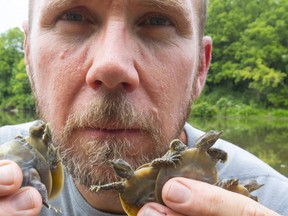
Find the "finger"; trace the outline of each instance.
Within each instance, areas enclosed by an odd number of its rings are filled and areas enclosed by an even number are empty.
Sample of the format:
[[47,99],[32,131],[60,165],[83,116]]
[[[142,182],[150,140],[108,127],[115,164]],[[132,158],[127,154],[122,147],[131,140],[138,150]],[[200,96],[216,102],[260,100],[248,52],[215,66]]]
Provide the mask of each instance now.
[[163,200],[167,206],[177,212],[191,216],[196,215],[232,215],[236,216],[249,215],[279,215],[274,212],[268,209],[251,199],[245,196],[225,190],[221,188],[202,182],[184,178],[175,178],[170,180],[164,185],[162,193]]
[[15,162],[7,160],[0,160],[0,197],[7,196],[7,195],[12,194],[18,191],[22,183],[23,176],[20,168]]
[[29,187],[24,187],[26,188],[21,188],[18,192],[10,196],[0,198],[0,215],[22,216],[34,216],[39,215],[42,205],[42,199],[39,193],[35,188]]
[[137,215],[140,216],[183,216],[183,214],[180,214],[168,208],[167,207],[157,203],[149,203],[145,205],[144,205],[138,213]]

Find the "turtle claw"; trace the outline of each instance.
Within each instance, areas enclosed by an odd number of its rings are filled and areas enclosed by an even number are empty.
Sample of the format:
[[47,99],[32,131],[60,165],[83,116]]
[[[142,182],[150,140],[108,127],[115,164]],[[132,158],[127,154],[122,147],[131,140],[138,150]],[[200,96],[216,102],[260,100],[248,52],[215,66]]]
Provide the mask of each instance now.
[[47,208],[53,210],[55,213],[62,214],[62,213],[61,209],[54,207],[49,204],[47,203],[49,202],[43,201],[43,205]]
[[100,190],[101,186],[99,185],[91,185],[89,189],[91,191],[99,192],[98,191]]
[[50,205],[49,204],[48,208],[54,211],[54,212],[62,215],[62,213],[61,209],[54,207]]

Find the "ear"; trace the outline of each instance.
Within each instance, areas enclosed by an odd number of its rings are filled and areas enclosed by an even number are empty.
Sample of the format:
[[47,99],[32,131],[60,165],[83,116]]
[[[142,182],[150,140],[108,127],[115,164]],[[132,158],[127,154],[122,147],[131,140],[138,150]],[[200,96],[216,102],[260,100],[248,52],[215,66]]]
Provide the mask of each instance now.
[[207,36],[204,36],[202,40],[202,49],[200,55],[198,71],[198,75],[194,83],[194,89],[193,100],[194,100],[199,96],[203,89],[205,84],[208,71],[210,66],[212,49],[212,41],[211,37]]
[[30,51],[29,34],[29,26],[28,21],[24,21],[22,25],[22,27],[24,31],[24,46],[25,60],[26,70],[28,74],[29,78],[30,78],[31,73],[30,68],[30,57],[29,59]]

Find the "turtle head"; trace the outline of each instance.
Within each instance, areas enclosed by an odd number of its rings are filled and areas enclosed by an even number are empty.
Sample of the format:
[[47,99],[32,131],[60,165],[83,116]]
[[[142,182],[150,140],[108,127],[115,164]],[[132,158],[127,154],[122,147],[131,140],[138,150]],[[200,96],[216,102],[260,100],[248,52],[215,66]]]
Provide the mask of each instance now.
[[113,168],[118,176],[125,179],[128,179],[133,176],[134,172],[134,171],[129,163],[121,159],[118,159],[110,161],[111,163]]
[[29,133],[31,137],[43,138],[41,137],[43,136],[45,129],[46,125],[45,122],[41,121],[42,120],[37,120],[29,129]]
[[223,132],[224,131],[219,131],[219,132],[212,130],[209,131],[205,133],[205,134],[201,136],[197,139],[195,144],[196,148],[198,148],[206,151],[214,145],[214,144],[219,138]]

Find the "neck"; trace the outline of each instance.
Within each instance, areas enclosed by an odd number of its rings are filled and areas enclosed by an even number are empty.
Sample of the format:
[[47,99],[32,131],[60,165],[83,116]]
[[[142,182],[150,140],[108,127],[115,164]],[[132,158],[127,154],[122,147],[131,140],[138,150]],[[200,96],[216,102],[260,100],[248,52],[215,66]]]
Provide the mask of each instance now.
[[179,139],[185,144],[187,145],[188,139],[187,141],[187,136],[184,130],[183,130],[180,135]]

